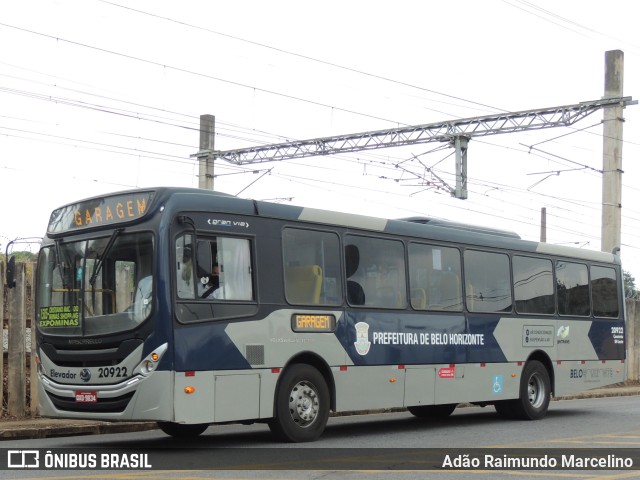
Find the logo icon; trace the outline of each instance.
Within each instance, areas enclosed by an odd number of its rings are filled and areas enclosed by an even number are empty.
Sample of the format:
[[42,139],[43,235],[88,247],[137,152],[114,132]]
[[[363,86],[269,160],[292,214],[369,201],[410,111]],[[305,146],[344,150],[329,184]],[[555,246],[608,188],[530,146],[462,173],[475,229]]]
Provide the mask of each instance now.
[[357,353],[363,356],[367,354],[369,351],[371,344],[368,339],[368,335],[369,325],[365,322],[359,322],[355,324],[356,334],[356,342],[354,342]]
[[85,368],[80,372],[80,379],[84,382],[89,382],[89,381],[91,378],[91,372],[89,369]]
[[7,455],[7,468],[13,468],[22,469],[39,468],[39,450],[8,450]]
[[570,327],[568,326],[561,326],[558,328],[557,337],[558,337],[562,339],[566,339],[569,335]]

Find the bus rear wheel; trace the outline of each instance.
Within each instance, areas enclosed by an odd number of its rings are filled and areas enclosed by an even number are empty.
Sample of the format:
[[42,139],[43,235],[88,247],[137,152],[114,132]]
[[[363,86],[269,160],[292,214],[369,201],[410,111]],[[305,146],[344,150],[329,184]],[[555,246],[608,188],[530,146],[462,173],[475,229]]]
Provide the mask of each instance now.
[[159,427],[165,434],[178,438],[189,438],[196,437],[202,433],[208,428],[209,424],[181,424],[173,422],[157,422]]
[[551,393],[550,379],[548,371],[542,363],[536,360],[532,360],[526,364],[522,372],[518,399],[498,402],[494,405],[497,411],[501,416],[508,418],[514,418],[524,420],[537,420],[541,419],[546,415],[550,401]]
[[270,429],[279,440],[290,442],[308,442],[317,439],[324,431],[329,416],[329,391],[325,379],[318,370],[311,366],[303,364],[295,364],[286,369],[281,379],[276,393],[274,418],[269,422]]
[[415,406],[408,407],[408,411],[413,415],[420,418],[445,418],[451,415],[456,408],[458,404],[443,404],[441,405],[437,405]]

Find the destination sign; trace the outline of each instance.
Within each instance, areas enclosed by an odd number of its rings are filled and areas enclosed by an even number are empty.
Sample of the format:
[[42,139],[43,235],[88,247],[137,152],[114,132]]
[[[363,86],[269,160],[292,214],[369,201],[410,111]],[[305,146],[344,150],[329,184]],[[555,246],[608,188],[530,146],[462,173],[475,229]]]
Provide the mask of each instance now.
[[336,320],[334,315],[318,314],[294,314],[292,317],[292,329],[296,332],[331,332],[335,331]]
[[71,326],[74,327],[80,325],[79,321],[80,317],[79,312],[79,307],[76,305],[65,305],[61,306],[56,306],[40,307],[40,316],[39,327],[67,327]]
[[134,192],[90,199],[54,210],[51,216],[48,227],[48,233],[58,233],[95,227],[111,225],[132,221],[143,217],[147,212],[153,197],[154,192]]

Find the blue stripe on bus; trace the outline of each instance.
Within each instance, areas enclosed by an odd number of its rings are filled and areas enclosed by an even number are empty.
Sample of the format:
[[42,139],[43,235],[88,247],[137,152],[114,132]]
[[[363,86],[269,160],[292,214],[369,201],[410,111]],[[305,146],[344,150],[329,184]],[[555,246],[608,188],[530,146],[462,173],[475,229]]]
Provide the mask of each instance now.
[[624,329],[625,328],[624,321],[619,320],[603,319],[602,320],[594,319],[589,331],[588,336],[600,360],[615,359],[620,359],[625,358]]
[[183,328],[176,328],[174,334],[175,356],[175,371],[196,371],[219,370],[250,369],[251,367],[237,347],[225,332],[227,322],[218,324],[206,323],[199,325],[193,325]]
[[[500,318],[469,318],[469,328],[463,315],[448,314],[410,315],[400,313],[355,311],[348,311],[338,326],[336,333],[352,362],[357,365],[460,363],[473,362],[504,362],[506,359],[492,334]],[[358,333],[358,323],[360,328],[360,337]]]

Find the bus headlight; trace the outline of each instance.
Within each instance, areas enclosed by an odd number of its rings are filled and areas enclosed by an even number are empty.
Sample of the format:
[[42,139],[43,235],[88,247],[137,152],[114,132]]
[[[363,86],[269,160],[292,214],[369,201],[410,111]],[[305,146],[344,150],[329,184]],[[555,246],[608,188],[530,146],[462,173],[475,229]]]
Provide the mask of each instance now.
[[168,348],[168,344],[166,343],[155,349],[141,361],[139,365],[134,369],[134,373],[137,373],[146,376],[150,375],[157,367],[164,354]]
[[141,369],[143,374],[148,374],[152,372],[155,368],[156,366],[156,362],[146,360],[146,361],[143,362],[142,367]]

